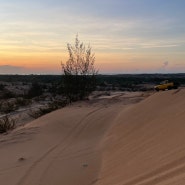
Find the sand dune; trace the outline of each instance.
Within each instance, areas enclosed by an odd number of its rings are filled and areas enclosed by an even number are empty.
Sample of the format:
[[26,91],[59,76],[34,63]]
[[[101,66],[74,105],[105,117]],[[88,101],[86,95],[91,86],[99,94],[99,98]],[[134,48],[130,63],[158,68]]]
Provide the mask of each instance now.
[[5,185],[65,185],[86,185],[95,182],[97,178],[101,163],[101,151],[99,146],[104,135],[120,110],[125,106],[121,103],[117,102],[116,98],[112,98],[111,107],[107,101],[101,100],[101,103],[95,102],[83,103],[79,103],[54,112],[42,117],[23,127],[18,129],[7,135],[0,136],[0,184]]
[[127,110],[123,110],[122,112],[115,122],[114,126],[110,129],[104,141],[103,161],[97,185],[173,185],[185,184],[185,108],[185,90],[168,91],[157,93],[133,107],[132,107]]
[[[185,180],[185,137],[184,133],[185,127],[185,98],[184,100],[185,89],[156,93],[145,99],[148,94],[138,93],[131,93],[119,94],[101,99],[97,100],[93,100],[87,103],[81,102],[49,114],[38,119],[6,135],[0,136],[0,184],[5,185],[99,185],[153,185],[157,184],[162,185],[177,185],[184,184]],[[136,103],[142,99],[146,100]]]

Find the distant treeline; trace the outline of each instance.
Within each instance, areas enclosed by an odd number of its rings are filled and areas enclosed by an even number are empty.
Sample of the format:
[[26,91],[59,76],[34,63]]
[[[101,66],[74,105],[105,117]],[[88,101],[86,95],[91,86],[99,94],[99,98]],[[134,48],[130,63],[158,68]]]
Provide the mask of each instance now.
[[[97,86],[104,86],[109,84],[123,86],[137,85],[146,84],[157,84],[164,80],[168,79],[166,80],[177,82],[182,85],[185,85],[185,73],[182,73],[178,74],[127,74],[107,75],[97,75]],[[3,82],[12,82],[35,83],[60,83],[62,80],[62,75],[0,75],[0,81]]]
[[180,73],[176,74],[127,74],[109,75],[98,75],[98,83],[100,84],[104,82],[106,82],[110,84],[128,85],[129,84],[135,85],[144,84],[157,84],[164,80],[167,80],[177,82],[181,84],[185,84],[185,73]]
[[17,82],[34,83],[47,83],[60,82],[61,80],[61,75],[0,75],[0,81],[3,82]]

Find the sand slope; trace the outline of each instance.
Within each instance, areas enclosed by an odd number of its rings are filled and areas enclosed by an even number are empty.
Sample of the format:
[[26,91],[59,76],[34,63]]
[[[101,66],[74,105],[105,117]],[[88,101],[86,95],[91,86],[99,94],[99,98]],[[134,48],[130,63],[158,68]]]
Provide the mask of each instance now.
[[175,90],[171,91],[168,91],[157,93],[133,107],[127,110],[123,110],[113,126],[109,131],[104,141],[103,161],[97,185],[180,185],[185,184],[185,90]]
[[87,185],[96,182],[101,163],[101,156],[100,143],[105,133],[114,120],[118,112],[122,110],[123,104],[115,102],[110,106],[104,103],[102,104],[97,103],[92,105],[87,104],[77,104],[51,113],[36,120],[22,128],[19,128],[11,133],[0,137],[0,184],[5,185]]
[[145,98],[144,93],[131,93],[119,94],[98,100],[93,100],[88,103],[79,103],[54,112],[40,118],[23,127],[13,131],[7,135],[0,136],[0,184],[5,185],[181,185],[185,184],[185,100],[185,89],[161,92],[157,93],[136,104],[133,104]]

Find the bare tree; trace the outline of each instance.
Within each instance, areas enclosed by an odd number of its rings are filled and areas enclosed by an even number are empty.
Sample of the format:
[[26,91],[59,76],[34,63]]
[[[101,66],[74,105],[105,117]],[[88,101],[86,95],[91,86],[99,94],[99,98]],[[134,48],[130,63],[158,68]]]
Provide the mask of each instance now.
[[77,35],[76,37],[74,46],[68,43],[67,46],[68,51],[69,55],[69,58],[64,65],[64,63],[62,63],[63,80],[63,87],[65,95],[69,98],[70,101],[72,101],[85,98],[87,96],[95,89],[96,83],[96,76],[98,72],[95,68],[94,65],[95,60],[95,56],[92,52],[92,48],[89,44],[87,48],[86,47],[82,42],[80,42]]

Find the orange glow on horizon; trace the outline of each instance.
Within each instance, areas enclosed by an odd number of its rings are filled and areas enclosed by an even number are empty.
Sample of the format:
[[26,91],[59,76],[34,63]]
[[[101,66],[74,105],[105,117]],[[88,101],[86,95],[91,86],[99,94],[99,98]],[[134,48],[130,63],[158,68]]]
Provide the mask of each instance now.
[[[146,55],[139,53],[102,53],[98,52],[94,54],[96,59],[95,62],[95,66],[99,71],[101,73],[131,73],[147,71],[150,72],[160,71],[165,60],[165,56],[155,56],[155,54],[150,53]],[[17,52],[0,52],[0,65],[7,65],[26,68],[28,71],[34,71],[37,73],[43,72],[43,73],[51,71],[51,73],[57,73],[57,74],[61,72],[61,62],[66,62],[68,58],[68,54],[66,49],[66,52],[48,52],[50,53],[44,52],[21,52],[23,53]],[[169,69],[171,69],[175,66],[169,65]],[[161,63],[160,57],[163,57],[164,59]],[[147,58],[151,58],[150,60]]]

